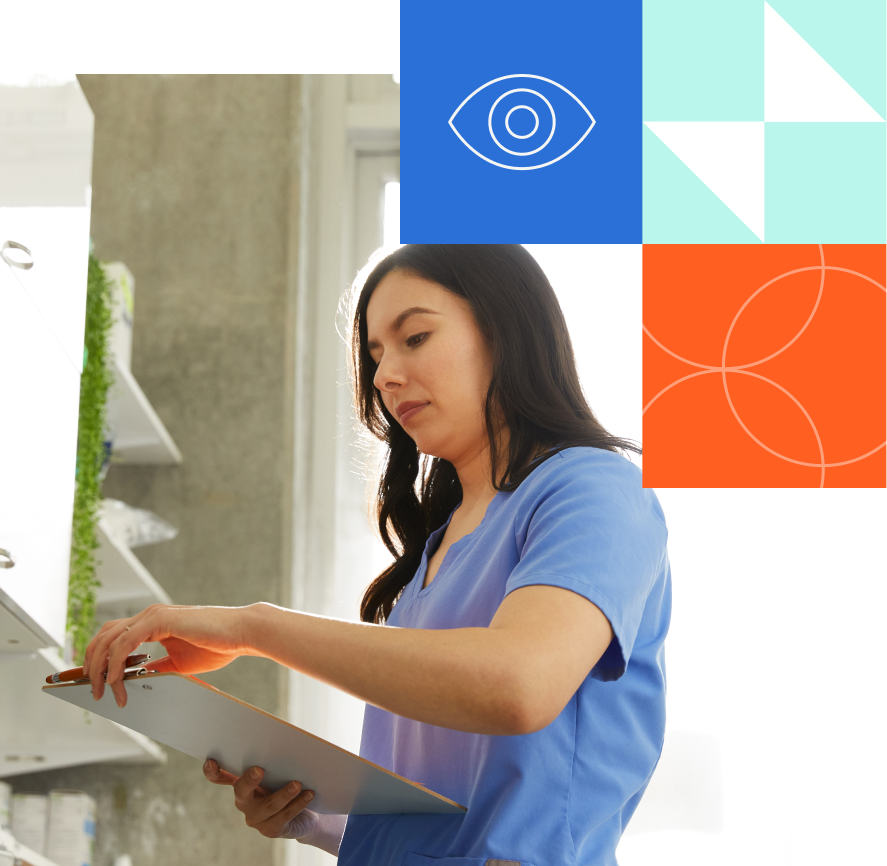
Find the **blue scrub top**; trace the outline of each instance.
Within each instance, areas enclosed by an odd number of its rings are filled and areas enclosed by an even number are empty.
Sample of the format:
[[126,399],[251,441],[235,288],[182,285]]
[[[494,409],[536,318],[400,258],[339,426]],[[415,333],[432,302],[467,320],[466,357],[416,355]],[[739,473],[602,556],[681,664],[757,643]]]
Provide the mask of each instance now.
[[615,848],[657,764],[663,743],[665,719],[665,675],[663,645],[670,618],[671,590],[664,515],[654,492],[642,487],[640,470],[620,454],[589,447],[569,448],[542,462],[514,492],[498,492],[478,527],[450,547],[432,583],[422,589],[428,561],[445,531],[445,525],[430,535],[420,567],[393,609],[388,625],[407,628],[440,629],[488,626],[505,596],[522,587],[541,584],[565,588],[588,598],[607,616],[616,637],[557,718],[544,729],[527,735],[501,736],[467,733],[410,720],[368,705],[365,712],[360,755],[468,807],[465,816],[411,815],[349,816],[339,855],[342,866],[483,866],[489,860],[534,866],[615,866]]

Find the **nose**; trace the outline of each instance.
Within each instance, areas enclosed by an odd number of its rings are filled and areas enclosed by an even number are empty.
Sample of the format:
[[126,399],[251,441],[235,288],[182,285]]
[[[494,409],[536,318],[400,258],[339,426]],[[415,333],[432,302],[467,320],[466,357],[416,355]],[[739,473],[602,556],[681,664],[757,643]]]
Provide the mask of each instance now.
[[384,354],[376,370],[373,382],[375,387],[381,392],[394,392],[400,387],[406,384],[406,378],[404,373],[393,354],[390,352]]

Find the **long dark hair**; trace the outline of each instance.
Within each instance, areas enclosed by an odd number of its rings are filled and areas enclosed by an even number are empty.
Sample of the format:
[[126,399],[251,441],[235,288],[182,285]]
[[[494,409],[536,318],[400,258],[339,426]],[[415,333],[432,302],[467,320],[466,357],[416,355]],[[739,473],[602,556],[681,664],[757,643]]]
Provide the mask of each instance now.
[[[357,418],[371,434],[388,446],[376,493],[375,514],[382,539],[395,561],[368,586],[361,604],[362,621],[384,623],[399,595],[418,569],[429,533],[440,527],[462,499],[462,487],[450,461],[420,455],[415,443],[385,407],[373,380],[377,368],[367,348],[366,311],[374,289],[387,274],[397,269],[434,282],[468,301],[493,357],[493,372],[484,407],[494,489],[513,491],[539,463],[563,449],[576,446],[640,452],[638,445],[610,434],[597,420],[581,390],[566,322],[551,285],[535,259],[521,245],[477,245],[413,244],[400,247],[377,263],[361,286],[355,285],[351,358]],[[497,419],[508,429],[506,450],[496,441]],[[534,459],[545,448],[544,457]]]

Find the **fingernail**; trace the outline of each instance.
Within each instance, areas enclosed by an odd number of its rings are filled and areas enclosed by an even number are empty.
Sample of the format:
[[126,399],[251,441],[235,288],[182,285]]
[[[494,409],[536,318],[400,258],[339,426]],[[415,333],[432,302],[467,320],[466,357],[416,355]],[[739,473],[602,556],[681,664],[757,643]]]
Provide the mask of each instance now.
[[204,762],[203,768],[205,772],[209,772],[211,769],[211,763],[209,759]]
[[295,781],[288,783],[287,789],[290,793],[294,793],[298,790],[299,786]]
[[308,801],[312,800],[314,797],[314,793],[309,791],[305,795],[305,800]]
[[256,768],[252,768],[250,771],[250,775],[253,779],[257,780],[261,777],[260,771]]

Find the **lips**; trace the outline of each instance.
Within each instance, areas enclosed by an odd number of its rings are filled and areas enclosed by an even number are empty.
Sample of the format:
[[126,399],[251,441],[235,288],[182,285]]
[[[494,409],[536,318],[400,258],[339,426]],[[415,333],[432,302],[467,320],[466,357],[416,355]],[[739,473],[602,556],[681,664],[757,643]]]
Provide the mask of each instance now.
[[405,401],[397,406],[395,410],[400,422],[403,423],[423,408],[428,405],[428,401]]

